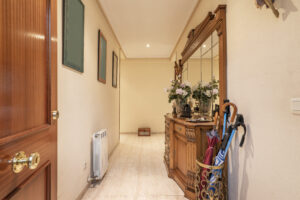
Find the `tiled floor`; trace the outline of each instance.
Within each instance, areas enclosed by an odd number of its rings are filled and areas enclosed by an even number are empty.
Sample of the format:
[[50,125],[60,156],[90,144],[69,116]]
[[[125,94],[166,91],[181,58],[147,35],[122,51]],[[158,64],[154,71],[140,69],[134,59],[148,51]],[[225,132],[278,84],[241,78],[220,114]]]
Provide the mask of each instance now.
[[109,169],[101,184],[89,189],[83,198],[83,200],[185,200],[182,191],[173,180],[168,178],[163,161],[164,143],[164,134],[152,134],[151,137],[139,137],[135,134],[121,134],[120,144],[114,152],[110,159]]

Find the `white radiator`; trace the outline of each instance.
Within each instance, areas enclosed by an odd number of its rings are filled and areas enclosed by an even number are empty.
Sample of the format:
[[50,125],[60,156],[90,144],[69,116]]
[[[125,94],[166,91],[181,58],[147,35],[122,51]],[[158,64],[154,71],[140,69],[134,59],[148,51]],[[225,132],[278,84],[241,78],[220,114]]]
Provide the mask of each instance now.
[[93,179],[102,179],[108,168],[108,147],[107,130],[105,129],[103,129],[93,134],[92,144],[93,146],[92,160],[93,162],[92,167],[93,175]]

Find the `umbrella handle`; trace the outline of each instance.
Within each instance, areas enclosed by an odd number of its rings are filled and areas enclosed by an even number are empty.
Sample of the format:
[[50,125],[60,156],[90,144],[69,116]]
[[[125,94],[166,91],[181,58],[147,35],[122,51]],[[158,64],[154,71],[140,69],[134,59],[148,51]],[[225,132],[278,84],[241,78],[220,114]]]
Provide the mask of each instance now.
[[214,125],[217,126],[218,124],[218,119],[219,113],[217,112],[215,112],[214,119]]
[[226,102],[228,103],[223,104],[221,110],[221,116],[225,114],[223,113],[226,113],[226,109],[228,105],[229,106],[233,108],[233,112],[230,119],[230,123],[233,123],[236,116],[238,110],[236,105],[235,104],[231,102]]
[[[228,119],[230,115],[230,106],[228,105],[223,107],[225,108],[223,109],[222,110],[223,106],[221,109],[219,107],[220,115],[221,116],[223,116],[223,125],[222,140],[222,142],[225,136],[226,130],[228,127],[227,122],[228,124]],[[230,102],[230,100],[229,99],[225,99],[224,102],[224,104],[223,105]]]
[[242,138],[240,142],[240,147],[242,147],[244,143],[246,134],[246,127],[244,123],[240,124],[241,127],[242,125],[244,132]]
[[240,142],[240,147],[242,147],[243,146],[246,134],[246,127],[244,122],[244,118],[242,114],[238,114],[236,120],[236,121],[234,125],[234,129],[237,129],[240,125],[243,129],[243,134],[242,138]]
[[230,125],[227,131],[228,131],[228,134],[225,134],[225,136],[221,146],[221,150],[222,149],[226,152],[227,152],[232,140],[232,138],[237,131],[237,130],[240,125],[243,129],[243,135],[239,146],[242,147],[244,143],[246,134],[246,127],[244,121],[243,115],[239,114],[237,114],[237,117],[234,125]]

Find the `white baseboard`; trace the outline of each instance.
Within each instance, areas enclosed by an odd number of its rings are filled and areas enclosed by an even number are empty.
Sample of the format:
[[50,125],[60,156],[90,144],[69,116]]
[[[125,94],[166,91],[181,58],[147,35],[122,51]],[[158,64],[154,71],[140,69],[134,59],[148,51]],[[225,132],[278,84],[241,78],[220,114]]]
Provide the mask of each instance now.
[[[122,132],[119,134],[136,134],[136,135],[139,133],[135,132]],[[151,134],[162,134],[165,132],[163,131],[161,132],[151,132]]]
[[90,185],[91,184],[87,184],[81,192],[76,199],[77,200],[81,200],[87,191]]

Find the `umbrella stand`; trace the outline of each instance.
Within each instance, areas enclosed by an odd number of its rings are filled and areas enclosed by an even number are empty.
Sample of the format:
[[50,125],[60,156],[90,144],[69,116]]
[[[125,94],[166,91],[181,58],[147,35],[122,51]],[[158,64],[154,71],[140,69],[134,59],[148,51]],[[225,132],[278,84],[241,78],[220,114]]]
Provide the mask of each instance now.
[[[224,163],[231,143],[234,136],[237,131],[238,127],[242,127],[244,131],[241,141],[239,146],[242,147],[245,139],[246,131],[246,127],[244,123],[243,115],[237,114],[237,108],[235,104],[228,102],[222,106],[221,113],[221,117],[223,113],[224,119],[222,141],[220,149],[217,155],[214,160],[214,164],[212,164],[212,153],[210,152],[212,149],[212,145],[215,145],[215,141],[212,142],[212,139],[216,139],[215,134],[216,136],[217,131],[216,129],[217,125],[218,113],[216,110],[214,114],[216,116],[214,117],[215,125],[213,130],[207,133],[208,137],[208,142],[209,146],[206,152],[205,157],[203,162],[196,160],[197,167],[196,180],[195,184],[196,186],[196,194],[197,199],[206,200],[220,200],[227,199],[227,185],[223,181],[225,177],[222,177],[225,175],[222,172],[224,168]],[[231,116],[230,110],[231,106],[233,111]],[[235,123],[233,123],[235,119]]]
[[[214,149],[217,144],[219,141],[219,136],[217,128],[218,126],[218,119],[219,109],[219,105],[216,105],[215,108],[214,112],[213,110],[214,120],[214,126],[212,130],[207,132],[206,134],[207,136],[207,142],[208,146],[205,152],[203,163],[203,164],[208,165],[212,165],[213,159],[213,155]],[[206,187],[207,183],[207,181],[206,183],[207,178],[205,175],[207,170],[206,168],[202,168],[199,172],[198,174],[201,174],[199,183],[197,184],[196,185],[196,189],[198,192],[198,194],[201,194],[202,190]],[[197,197],[201,198],[200,196]]]
[[[218,173],[218,172],[223,170],[224,168],[224,164],[223,164],[219,166],[208,165],[203,163],[196,160],[197,170],[196,181],[196,192],[197,200],[225,200],[226,198],[227,185],[225,185],[223,181],[224,177],[222,177],[222,173]],[[212,182],[210,177],[213,176],[217,178]],[[198,187],[199,185],[202,189],[200,191]]]
[[[219,109],[220,111],[219,105],[216,104],[215,106],[215,110],[213,111],[214,121],[214,126],[212,130],[207,132],[206,134],[207,136],[207,144],[208,146],[206,150],[204,155],[203,164],[208,165],[212,165],[214,149],[217,144],[219,141],[219,136],[218,131],[217,129],[218,125]],[[206,186],[206,182],[204,181],[206,178],[205,176],[201,176],[200,179],[200,183],[203,179],[202,184],[198,184],[196,190],[197,190],[201,191],[198,193],[201,193],[202,189]],[[204,168],[203,168],[200,173],[204,175],[206,170],[208,169]],[[200,199],[200,196],[199,197]]]
[[[213,163],[213,150],[219,140],[218,132],[217,128],[219,127],[218,124],[218,119],[220,111],[219,105],[217,105],[216,104],[214,112],[213,110],[214,121],[214,125],[213,130],[207,132],[208,147],[205,153],[203,162],[201,163],[207,166],[211,166]],[[225,103],[222,107],[221,113],[223,113],[224,117],[223,131],[222,140],[224,139],[226,129],[227,130],[227,125],[231,125],[234,120],[237,110],[236,106],[232,103],[230,103],[228,99],[223,102]],[[210,183],[207,175],[211,176],[210,172],[212,172],[207,169],[207,168],[203,167],[199,168],[199,172],[196,174],[200,174],[198,183],[196,183],[196,187],[197,195],[198,198],[202,199],[201,195],[203,190],[205,191],[207,184],[211,185]],[[233,113],[231,116],[230,108],[233,107]]]

